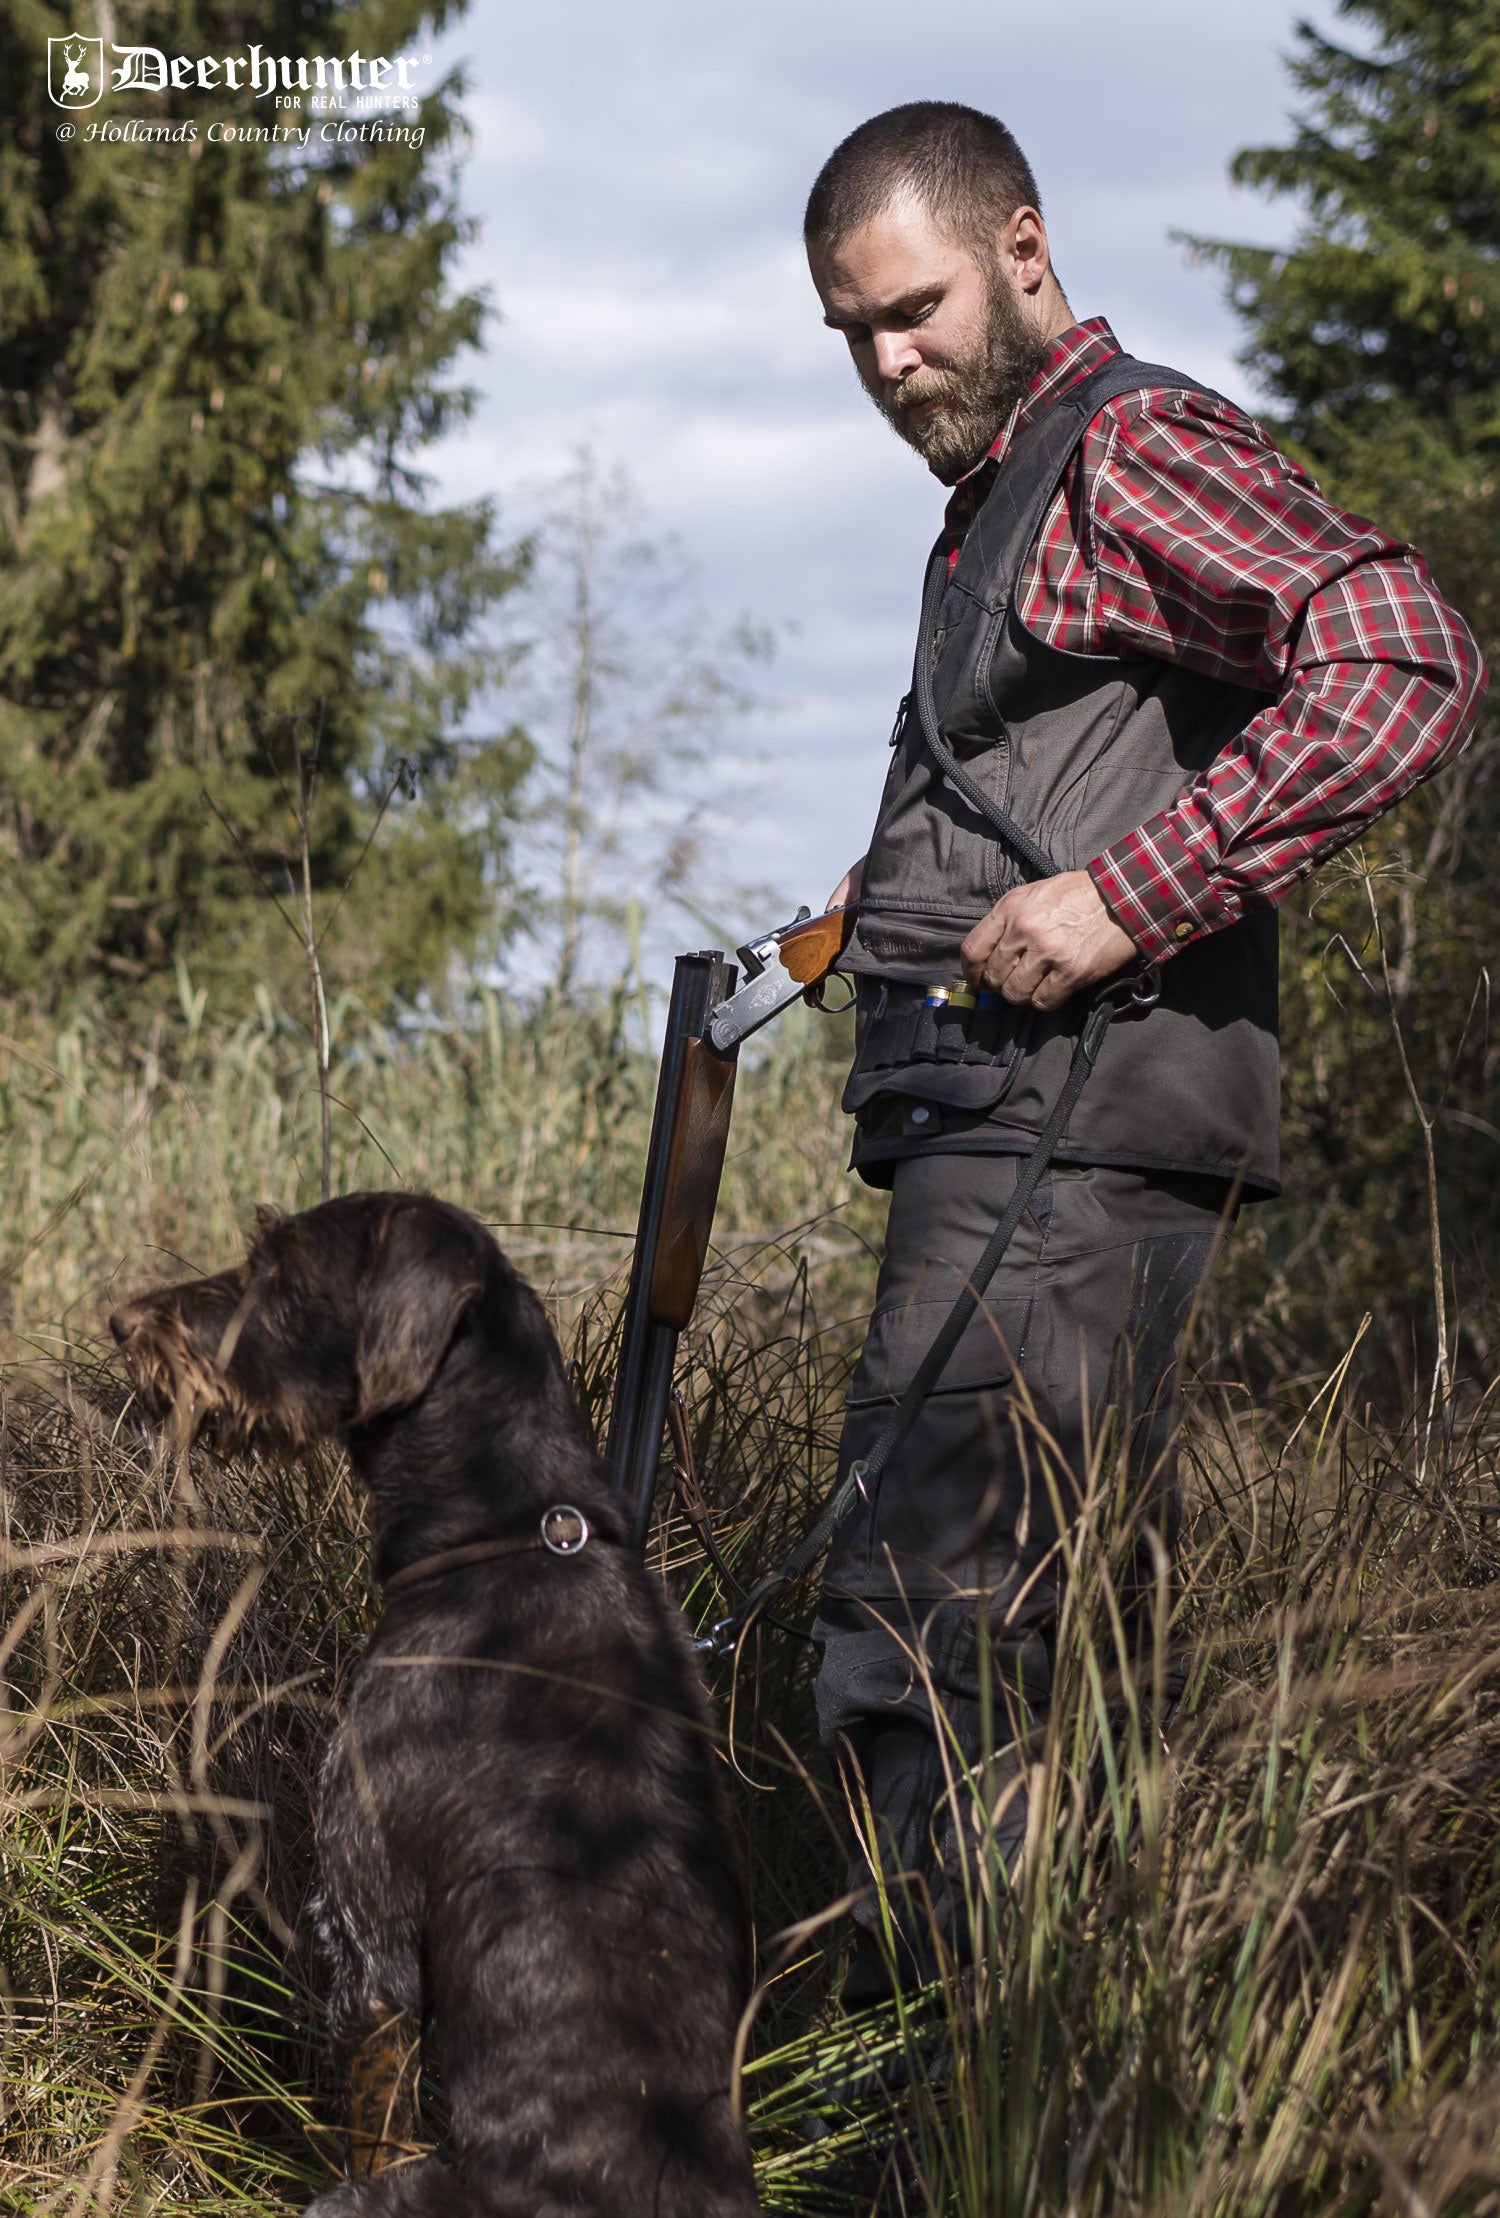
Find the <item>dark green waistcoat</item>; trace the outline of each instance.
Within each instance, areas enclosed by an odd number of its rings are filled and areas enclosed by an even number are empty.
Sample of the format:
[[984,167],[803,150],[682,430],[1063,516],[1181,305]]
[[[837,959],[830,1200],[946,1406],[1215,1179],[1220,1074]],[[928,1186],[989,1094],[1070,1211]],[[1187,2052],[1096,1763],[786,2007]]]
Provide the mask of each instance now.
[[[1267,697],[1157,660],[1083,656],[1042,644],[1015,615],[1015,588],[1038,528],[1088,422],[1111,397],[1147,385],[1192,389],[1179,374],[1117,356],[1022,430],[998,472],[917,652],[930,659],[939,732],[964,768],[1063,869],[1075,869],[1160,812],[1262,711]],[[858,976],[857,1050],[844,1102],[869,1133],[918,1102],[962,1144],[1016,1149],[1042,1124],[1061,1087],[1090,995],[1049,1016],[1011,1008],[985,1013],[923,1007],[923,987],[957,978],[965,934],[1023,874],[987,820],[950,786],[926,747],[910,696],[893,733],[893,756],[868,857],[858,923],[843,964]],[[1060,1158],[1243,1178],[1251,1190],[1278,1187],[1277,927],[1273,910],[1261,907],[1164,963],[1159,1006],[1117,1018],[1070,1125]]]

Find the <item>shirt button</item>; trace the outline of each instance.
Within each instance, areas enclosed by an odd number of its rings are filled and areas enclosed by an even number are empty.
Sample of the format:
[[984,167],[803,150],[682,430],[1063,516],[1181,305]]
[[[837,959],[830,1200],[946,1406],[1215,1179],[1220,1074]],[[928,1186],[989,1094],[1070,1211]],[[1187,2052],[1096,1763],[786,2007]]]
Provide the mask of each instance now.
[[1194,925],[1189,920],[1182,920],[1175,925],[1173,935],[1176,940],[1180,942],[1188,939],[1193,935]]

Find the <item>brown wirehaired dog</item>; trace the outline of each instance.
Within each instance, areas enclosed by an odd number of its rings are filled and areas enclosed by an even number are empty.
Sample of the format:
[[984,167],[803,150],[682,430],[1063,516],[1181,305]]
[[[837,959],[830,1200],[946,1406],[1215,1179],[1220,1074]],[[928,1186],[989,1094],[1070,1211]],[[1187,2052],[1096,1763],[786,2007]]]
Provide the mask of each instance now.
[[[374,1567],[388,1598],[326,1759],[319,1797],[320,1934],[331,1964],[331,2025],[351,2096],[354,2177],[312,2206],[327,2218],[745,2218],[758,2209],[747,2147],[730,2105],[732,2049],[749,1975],[743,1897],[719,1802],[706,1706],[680,1615],[630,1547],[607,1469],[588,1445],[542,1305],[476,1219],[435,1199],[395,1193],[350,1195],[285,1219],[263,1212],[248,1259],[237,1268],[132,1300],[109,1320],[147,1406],[228,1443],[298,1451],[338,1440],[374,1499]],[[417,2034],[447,2097],[452,2159],[398,2160],[414,2133]]]

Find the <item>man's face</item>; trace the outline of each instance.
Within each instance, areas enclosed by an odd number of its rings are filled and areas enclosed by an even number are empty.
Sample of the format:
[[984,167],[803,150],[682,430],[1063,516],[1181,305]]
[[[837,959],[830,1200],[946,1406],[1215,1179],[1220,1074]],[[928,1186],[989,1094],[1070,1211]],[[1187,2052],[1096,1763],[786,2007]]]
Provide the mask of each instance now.
[[[810,266],[829,324],[845,334],[859,377],[874,403],[903,440],[916,449],[940,478],[951,483],[981,461],[1044,360],[1050,345],[1035,303],[1036,279],[1045,269],[1045,236],[1037,219],[1016,240],[1014,222],[997,243],[996,257],[988,264],[942,231],[918,202],[904,197],[829,250],[813,249]],[[1021,252],[1039,240],[1042,260]]]

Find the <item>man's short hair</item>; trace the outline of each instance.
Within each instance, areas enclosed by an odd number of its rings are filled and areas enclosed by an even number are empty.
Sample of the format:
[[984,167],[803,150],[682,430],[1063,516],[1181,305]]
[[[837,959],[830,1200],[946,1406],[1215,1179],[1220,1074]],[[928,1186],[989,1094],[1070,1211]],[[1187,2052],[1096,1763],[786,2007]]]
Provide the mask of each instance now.
[[916,101],[879,114],[852,131],[828,158],[813,185],[803,222],[806,244],[830,250],[904,194],[912,194],[951,238],[980,255],[992,251],[994,237],[1020,206],[1041,207],[1035,177],[1013,134],[997,118],[959,103]]

